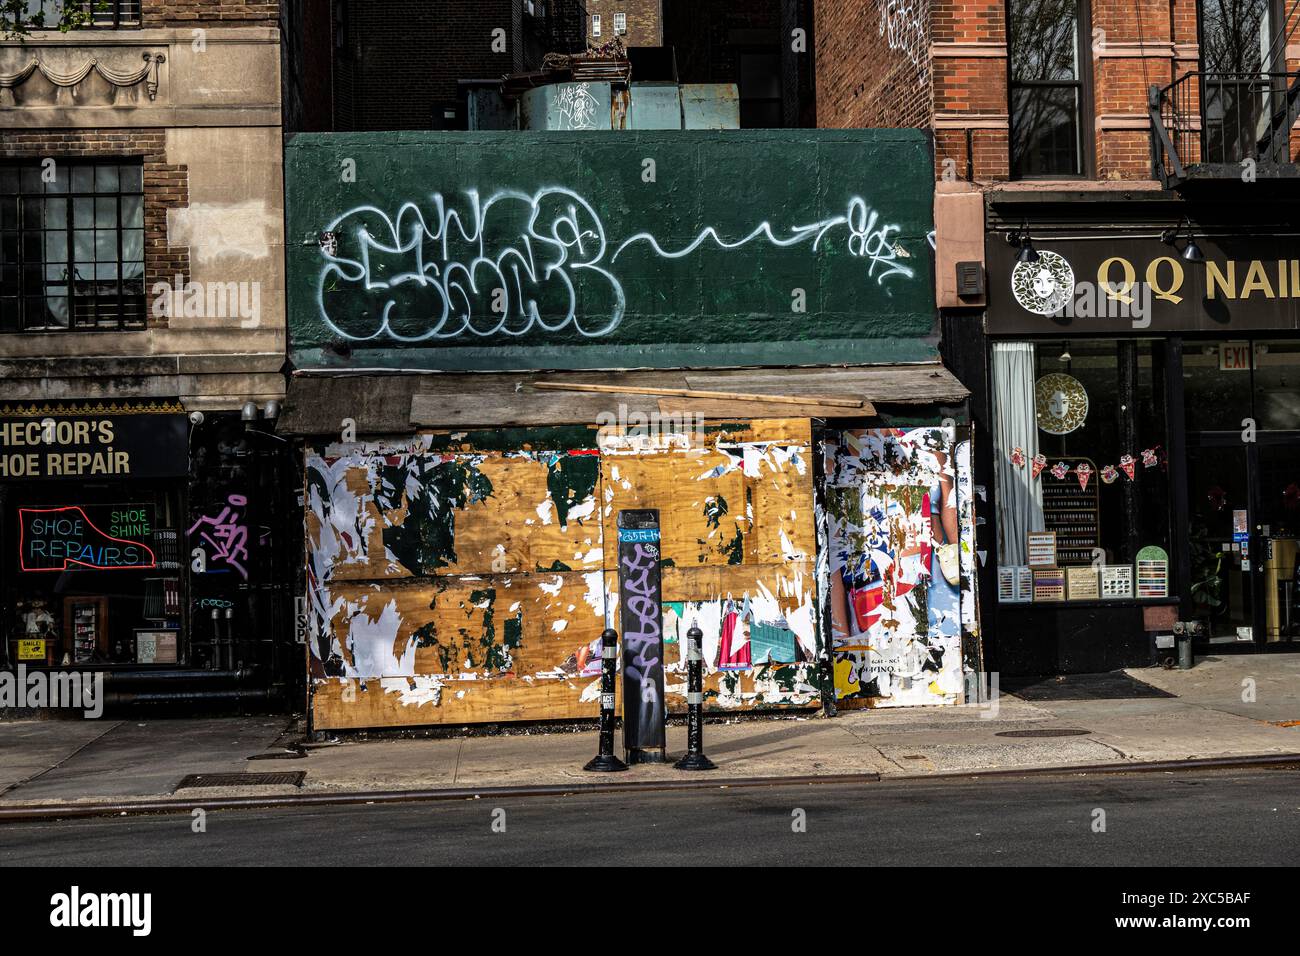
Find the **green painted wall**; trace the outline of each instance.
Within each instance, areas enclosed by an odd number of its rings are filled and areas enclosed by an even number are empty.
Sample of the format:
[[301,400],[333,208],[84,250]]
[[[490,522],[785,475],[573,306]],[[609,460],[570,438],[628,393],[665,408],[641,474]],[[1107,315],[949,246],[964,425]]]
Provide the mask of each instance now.
[[916,129],[597,133],[525,132],[300,134],[287,145],[288,269],[291,353],[297,367],[384,367],[440,369],[515,369],[875,363],[932,359],[937,356],[931,249],[933,166],[928,135]]

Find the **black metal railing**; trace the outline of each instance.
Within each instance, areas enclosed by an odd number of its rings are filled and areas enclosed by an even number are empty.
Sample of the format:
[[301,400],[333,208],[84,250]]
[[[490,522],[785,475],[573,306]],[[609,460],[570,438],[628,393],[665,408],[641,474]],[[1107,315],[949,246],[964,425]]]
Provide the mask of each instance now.
[[523,17],[526,30],[547,52],[570,53],[580,52],[585,48],[587,12],[582,0],[523,0]]
[[1300,73],[1276,72],[1210,72],[1194,71],[1165,87],[1151,86],[1149,108],[1151,124],[1153,166],[1168,186],[1194,176],[1238,178],[1246,161],[1277,167],[1291,164],[1290,132],[1300,114]]

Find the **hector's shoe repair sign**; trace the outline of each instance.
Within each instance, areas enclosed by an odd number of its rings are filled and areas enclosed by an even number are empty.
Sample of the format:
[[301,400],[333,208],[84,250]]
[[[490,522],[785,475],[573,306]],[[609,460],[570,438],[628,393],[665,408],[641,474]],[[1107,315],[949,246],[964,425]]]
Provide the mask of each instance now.
[[[107,410],[58,406],[18,409],[0,406],[0,481],[117,478],[148,478],[181,476],[187,473],[186,419],[177,405],[173,414],[171,406],[148,405],[140,412],[111,405]],[[155,408],[167,409],[159,414]]]

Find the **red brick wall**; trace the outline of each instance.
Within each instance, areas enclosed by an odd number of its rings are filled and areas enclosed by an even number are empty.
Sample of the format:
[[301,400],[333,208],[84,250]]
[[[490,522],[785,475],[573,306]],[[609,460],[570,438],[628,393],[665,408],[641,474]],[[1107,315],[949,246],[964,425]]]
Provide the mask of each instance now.
[[886,127],[930,127],[932,114],[932,68],[929,54],[931,0],[814,0],[813,10],[815,26],[817,126],[825,128]]
[[279,4],[274,0],[267,2],[242,2],[238,0],[141,0],[141,21],[145,28],[170,26],[203,25],[207,26],[226,24],[233,26],[274,25],[277,21]]
[[[584,0],[587,16],[587,34],[589,39],[598,44],[606,42],[616,35],[614,27],[614,15],[619,12],[627,15],[627,34],[620,36],[626,46],[661,46],[663,41],[663,27],[661,13],[661,0]],[[601,17],[601,35],[598,39],[591,36],[591,18],[594,14]]]
[[[161,281],[170,283],[178,273],[184,282],[189,281],[189,248],[167,246],[167,209],[188,206],[188,171],[186,166],[167,164],[164,129],[111,130],[99,129],[65,130],[25,131],[6,130],[0,142],[0,159],[72,159],[84,157],[143,157],[145,251],[145,288],[147,297],[153,283]],[[155,318],[149,309],[149,325],[165,325],[167,320]]]

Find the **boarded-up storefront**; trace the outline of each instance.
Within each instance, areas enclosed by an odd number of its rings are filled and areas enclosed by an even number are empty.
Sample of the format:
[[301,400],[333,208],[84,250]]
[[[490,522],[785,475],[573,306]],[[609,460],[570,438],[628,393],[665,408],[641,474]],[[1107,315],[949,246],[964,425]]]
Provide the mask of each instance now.
[[[959,585],[948,584],[957,531],[930,547],[928,534],[950,528],[955,474],[950,446],[942,465],[869,460],[856,446],[874,431],[900,432],[899,447],[964,418],[966,391],[939,364],[933,273],[933,149],[919,130],[643,130],[615,133],[529,132],[302,134],[286,146],[291,383],[280,432],[304,438],[305,581],[312,717],[316,729],[594,717],[598,711],[598,640],[605,627],[620,628],[617,532],[620,512],[658,511],[667,708],[685,709],[684,634],[693,625],[704,631],[705,706],[716,711],[832,707],[836,699],[891,704],[948,703],[960,698],[963,674],[972,664]],[[877,598],[887,614],[858,623],[848,612]],[[872,529],[861,515],[883,513]]]
[[[871,495],[918,501],[942,484],[948,507],[959,501],[960,453],[951,428],[836,430],[823,425],[833,409],[809,404],[819,417],[707,418],[703,410],[777,409],[780,403],[672,402],[636,394],[601,396],[538,391],[533,376],[434,376],[376,398],[364,377],[295,379],[285,424],[318,434],[309,442],[305,465],[306,582],[313,725],[320,729],[595,717],[598,711],[599,636],[607,625],[619,629],[616,523],[620,511],[654,509],[660,513],[667,706],[674,713],[685,709],[684,634],[693,624],[704,631],[705,707],[716,710],[820,708],[826,695],[886,704],[953,703],[962,693],[961,598],[924,585],[899,596],[899,614],[931,592],[889,655],[916,664],[903,675],[917,691],[861,678],[869,657],[860,628],[842,626],[850,564],[874,553],[860,540],[929,534],[929,509],[889,506],[872,532],[856,514],[875,514]],[[818,373],[836,379],[837,394],[925,394],[934,401],[955,400],[963,391],[936,366],[918,366],[898,380],[897,369],[786,370],[785,385],[808,394]],[[413,419],[458,420],[506,405],[516,395],[514,421],[487,428],[423,430],[401,437],[367,439],[366,428],[393,430],[392,407],[405,406]],[[310,423],[338,420],[348,407],[371,410],[359,441],[332,441]],[[751,391],[765,386],[758,372],[733,372],[690,383]],[[939,574],[952,549],[935,549],[932,563],[914,560],[919,575]],[[623,383],[678,381],[667,373],[624,374]],[[569,416],[598,424],[540,426]],[[915,472],[892,477],[905,455]],[[876,462],[868,452],[879,446],[889,451]],[[602,414],[612,398],[619,417]],[[834,655],[823,641],[835,634]],[[818,547],[826,534],[836,547]]]
[[474,448],[473,442],[426,434],[405,442],[331,446],[307,458],[307,524],[315,727],[327,728],[583,717],[598,713],[599,636],[607,625],[618,628],[615,519],[621,509],[657,508],[661,513],[667,697],[670,709],[684,709],[685,672],[680,638],[692,623],[704,628],[708,701],[717,708],[818,704],[815,664],[819,648],[815,605],[813,500],[810,421],[803,419],[705,425],[692,446],[687,432],[667,442],[597,437],[594,430],[555,431],[509,449]]

